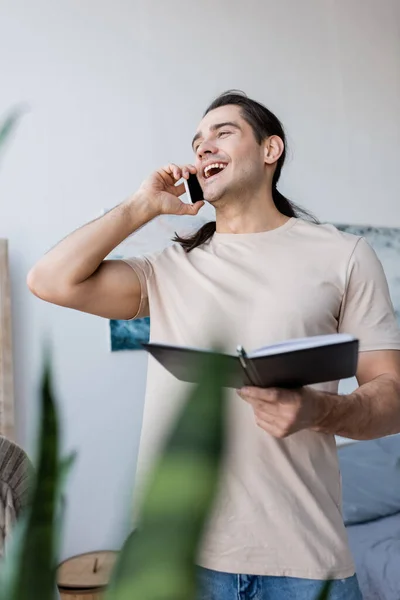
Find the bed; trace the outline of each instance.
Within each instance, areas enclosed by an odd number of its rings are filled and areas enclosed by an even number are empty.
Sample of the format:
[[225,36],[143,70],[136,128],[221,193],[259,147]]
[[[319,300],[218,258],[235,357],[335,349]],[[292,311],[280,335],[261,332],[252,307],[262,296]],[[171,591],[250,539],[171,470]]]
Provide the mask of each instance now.
[[343,514],[348,534],[350,547],[356,564],[357,573],[364,600],[400,600],[400,435],[380,439],[356,443],[339,447],[338,451],[343,487]]

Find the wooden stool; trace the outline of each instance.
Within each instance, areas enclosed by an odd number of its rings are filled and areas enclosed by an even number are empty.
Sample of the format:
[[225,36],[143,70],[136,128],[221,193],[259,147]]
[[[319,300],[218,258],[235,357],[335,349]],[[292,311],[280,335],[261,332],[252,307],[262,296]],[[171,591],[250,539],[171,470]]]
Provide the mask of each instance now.
[[57,583],[62,600],[101,600],[103,594],[109,582],[110,575],[116,561],[118,553],[113,551],[102,551],[83,554],[71,558],[65,561],[58,567],[57,574]]

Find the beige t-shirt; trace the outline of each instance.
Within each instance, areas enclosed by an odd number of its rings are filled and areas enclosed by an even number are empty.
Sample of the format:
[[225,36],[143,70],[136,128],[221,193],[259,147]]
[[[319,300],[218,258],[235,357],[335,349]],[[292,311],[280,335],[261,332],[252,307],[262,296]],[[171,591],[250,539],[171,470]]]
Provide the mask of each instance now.
[[[206,348],[217,339],[222,339],[228,351],[234,353],[239,343],[249,350],[286,339],[345,331],[360,338],[360,351],[400,348],[400,336],[383,269],[375,253],[363,238],[338,231],[333,225],[317,225],[294,217],[273,231],[249,234],[215,234],[211,241],[188,253],[176,244],[153,256],[127,260],[139,275],[142,287],[142,301],[137,318],[151,314],[151,341]],[[341,512],[341,482],[334,436],[303,430],[284,439],[275,439],[256,425],[252,409],[234,390],[229,390],[228,437],[220,493],[208,524],[197,562],[208,569],[233,573],[311,578],[344,578],[353,574],[354,569]],[[177,380],[150,356],[148,371],[147,390],[139,455],[137,483],[139,487],[155,458],[190,386]],[[338,381],[315,387],[337,393]]]

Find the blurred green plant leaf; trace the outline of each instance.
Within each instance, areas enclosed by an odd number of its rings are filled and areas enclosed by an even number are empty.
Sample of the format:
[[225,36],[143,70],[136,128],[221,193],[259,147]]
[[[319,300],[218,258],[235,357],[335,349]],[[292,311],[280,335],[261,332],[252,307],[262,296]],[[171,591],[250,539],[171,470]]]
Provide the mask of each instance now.
[[114,571],[106,600],[191,600],[195,597],[196,579],[196,557],[204,526],[217,489],[222,451],[224,444],[224,392],[222,386],[222,363],[217,359],[207,360],[200,367],[202,375],[200,383],[188,398],[166,444],[163,452],[149,479],[143,502],[138,529],[130,535],[121,552]]
[[2,122],[0,126],[0,151],[15,129],[18,122],[24,111],[22,108],[16,108],[9,113]]
[[0,600],[54,600],[56,585],[55,577],[58,557],[59,525],[56,521],[59,497],[61,493],[61,485],[66,475],[66,470],[72,466],[73,456],[61,462],[59,458],[59,429],[55,403],[53,394],[50,355],[46,355],[41,387],[41,415],[40,434],[38,440],[38,452],[37,469],[35,474],[30,506],[15,528],[9,550],[2,564],[0,574]]
[[315,600],[329,600],[329,593],[332,585],[332,581],[330,580],[329,580],[325,582],[325,583],[322,590],[319,595]]
[[[196,558],[205,524],[218,487],[221,459],[225,441],[224,428],[225,395],[222,387],[223,365],[216,357],[203,363],[201,381],[188,398],[170,434],[161,457],[150,475],[143,501],[139,528],[129,536],[119,556],[105,600],[193,600],[196,596]],[[60,461],[58,420],[52,386],[50,354],[47,353],[41,388],[41,422],[38,449],[37,469],[30,506],[13,532],[13,538],[0,568],[0,600],[54,600],[56,591],[56,573],[62,520],[62,495],[67,475],[75,459],[73,454]],[[328,600],[332,581],[327,581],[316,600]]]

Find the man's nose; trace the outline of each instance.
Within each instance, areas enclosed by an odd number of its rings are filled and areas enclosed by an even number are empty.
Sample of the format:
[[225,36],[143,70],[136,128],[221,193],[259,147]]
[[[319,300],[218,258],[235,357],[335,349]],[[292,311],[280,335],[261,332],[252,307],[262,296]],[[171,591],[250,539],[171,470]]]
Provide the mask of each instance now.
[[214,143],[204,140],[199,146],[197,152],[199,158],[202,158],[208,154],[215,154],[218,150]]

